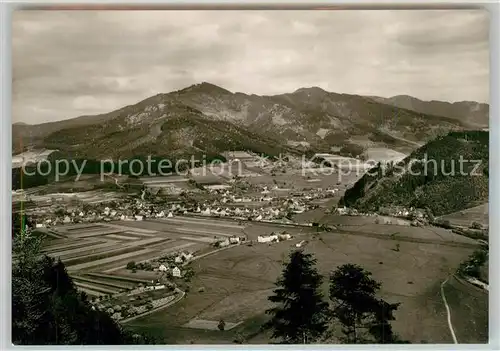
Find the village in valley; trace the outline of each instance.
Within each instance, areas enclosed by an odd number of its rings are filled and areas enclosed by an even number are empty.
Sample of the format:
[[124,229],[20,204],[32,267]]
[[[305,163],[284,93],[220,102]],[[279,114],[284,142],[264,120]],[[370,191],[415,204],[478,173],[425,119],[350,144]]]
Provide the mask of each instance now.
[[6,258],[11,256],[9,300],[10,325],[6,325],[8,345],[176,345],[483,344],[491,341],[489,297],[495,295],[489,272],[490,190],[490,87],[490,8],[366,10],[343,7],[327,12],[301,5],[294,11],[282,11],[263,6],[220,4],[182,9],[133,10],[47,11],[43,8],[10,11],[12,78],[6,73],[12,92],[12,135],[2,140],[11,151],[11,175],[6,196],[12,203],[11,240],[4,246]]

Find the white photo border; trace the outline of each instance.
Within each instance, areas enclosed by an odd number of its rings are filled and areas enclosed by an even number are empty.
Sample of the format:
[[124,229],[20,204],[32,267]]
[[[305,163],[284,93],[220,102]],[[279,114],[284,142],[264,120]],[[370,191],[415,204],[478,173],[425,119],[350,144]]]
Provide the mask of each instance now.
[[[191,2],[179,0],[161,1],[150,0],[144,3],[128,0],[112,1],[26,1],[22,3],[11,1],[0,0],[0,70],[1,84],[0,95],[2,144],[0,150],[1,170],[0,174],[1,210],[1,232],[0,275],[3,283],[0,287],[0,349],[18,349],[29,348],[11,345],[11,210],[11,162],[12,134],[11,111],[12,98],[11,87],[12,77],[11,54],[11,19],[13,10],[28,7],[42,8],[48,5],[87,5],[114,6],[127,5],[127,7],[168,9],[181,7],[192,9],[222,6],[238,9],[253,8],[266,8],[301,9],[342,5],[343,8],[383,9],[398,8],[412,9],[439,8],[485,8],[490,14],[490,184],[489,191],[490,203],[490,246],[495,254],[489,256],[489,273],[491,278],[489,284],[489,345],[435,345],[431,344],[413,345],[285,345],[220,345],[214,346],[186,345],[138,346],[85,346],[85,349],[100,350],[148,350],[152,349],[165,350],[235,350],[239,349],[258,350],[302,350],[306,349],[315,350],[362,350],[366,349],[393,350],[405,349],[426,350],[481,350],[500,349],[500,290],[498,276],[495,272],[499,267],[500,237],[495,236],[500,230],[500,217],[494,214],[500,212],[500,109],[498,101],[500,94],[498,82],[499,74],[499,50],[500,34],[498,1],[482,2],[447,1],[438,3],[430,0],[414,1],[393,1],[383,0],[372,3],[360,0],[340,1],[314,1],[278,0],[264,2],[247,0],[228,0]],[[43,350],[68,349],[63,346],[35,346],[28,349]],[[76,346],[69,348],[76,349],[84,347]]]

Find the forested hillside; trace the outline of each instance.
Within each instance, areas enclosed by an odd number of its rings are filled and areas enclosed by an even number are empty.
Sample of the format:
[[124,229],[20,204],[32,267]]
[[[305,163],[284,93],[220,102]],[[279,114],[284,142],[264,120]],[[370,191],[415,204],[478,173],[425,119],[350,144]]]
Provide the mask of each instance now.
[[484,131],[464,131],[462,132],[451,132],[444,136],[439,137],[418,149],[400,163],[385,166],[380,164],[362,177],[352,188],[348,189],[339,204],[363,210],[376,211],[381,207],[394,205],[430,209],[434,215],[441,215],[464,209],[488,201],[489,133]]

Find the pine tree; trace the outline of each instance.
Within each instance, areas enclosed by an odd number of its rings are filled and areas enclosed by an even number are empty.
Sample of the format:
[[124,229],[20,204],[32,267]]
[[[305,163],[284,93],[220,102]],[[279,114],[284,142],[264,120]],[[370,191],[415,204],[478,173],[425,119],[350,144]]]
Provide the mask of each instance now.
[[324,300],[320,290],[322,279],[314,266],[316,261],[311,254],[306,254],[301,251],[293,251],[289,257],[289,261],[284,268],[282,275],[276,283],[277,287],[274,291],[274,295],[270,296],[269,300],[278,305],[266,311],[272,317],[266,326],[272,330],[272,339],[279,339],[281,343],[294,344],[305,344],[317,341],[327,331],[328,311],[328,305]]
[[379,288],[381,284],[370,278],[370,273],[364,271],[361,267],[351,264],[347,264],[337,268],[332,274],[330,278],[330,298],[334,304],[334,315],[344,327],[343,332],[346,338],[346,343],[357,343],[360,341],[359,336],[359,330],[362,326],[363,321],[370,310],[375,298],[375,293]]
[[393,304],[388,303],[382,299],[379,299],[374,302],[371,318],[366,324],[367,324],[369,334],[374,338],[376,343],[380,344],[401,343],[407,343],[399,339],[393,331],[390,322],[395,319],[393,314],[401,304],[397,303]]
[[330,298],[334,305],[333,313],[342,325],[346,343],[363,343],[368,342],[385,343],[394,343],[399,341],[393,331],[389,321],[394,320],[393,312],[398,308],[399,304],[391,304],[375,296],[380,288],[381,284],[371,278],[371,273],[365,270],[360,266],[352,264],[346,264],[339,267],[330,275]]

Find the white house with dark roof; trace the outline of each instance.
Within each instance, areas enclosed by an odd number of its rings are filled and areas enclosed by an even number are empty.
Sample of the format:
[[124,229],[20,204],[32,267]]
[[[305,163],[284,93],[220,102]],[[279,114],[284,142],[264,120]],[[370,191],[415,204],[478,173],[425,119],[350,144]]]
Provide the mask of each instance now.
[[181,271],[178,267],[174,267],[172,271],[172,275],[175,277],[181,277]]

